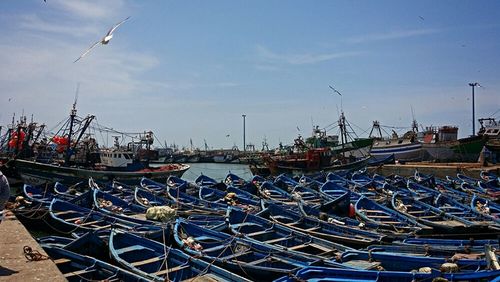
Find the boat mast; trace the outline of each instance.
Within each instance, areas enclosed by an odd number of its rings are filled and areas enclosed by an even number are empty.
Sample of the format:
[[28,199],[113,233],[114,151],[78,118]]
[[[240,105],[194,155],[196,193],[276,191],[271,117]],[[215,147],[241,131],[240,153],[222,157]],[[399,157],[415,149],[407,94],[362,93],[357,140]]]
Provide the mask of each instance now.
[[343,112],[341,112],[340,118],[338,124],[339,122],[340,133],[341,137],[342,153],[343,157],[345,157],[345,152],[344,148],[346,142],[347,144],[347,132],[345,122],[345,117]]
[[69,165],[69,161],[71,156],[72,147],[71,146],[71,141],[73,130],[74,121],[76,117],[77,109],[76,111],[77,95],[72,109],[70,112],[70,122],[68,138],[68,145],[66,151],[65,160],[65,164],[66,166]]

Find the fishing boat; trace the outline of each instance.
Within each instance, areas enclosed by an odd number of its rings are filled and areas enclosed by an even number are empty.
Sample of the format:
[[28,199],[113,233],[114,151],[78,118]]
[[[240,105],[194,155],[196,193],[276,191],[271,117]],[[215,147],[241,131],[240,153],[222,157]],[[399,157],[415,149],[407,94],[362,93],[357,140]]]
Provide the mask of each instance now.
[[205,280],[246,282],[251,281],[217,266],[186,254],[178,249],[166,246],[160,243],[131,234],[113,230],[110,235],[109,242],[109,251],[112,258],[123,267],[144,277],[150,281],[181,281],[199,279]]
[[374,244],[391,241],[391,237],[374,232],[353,228],[347,226],[324,221],[318,219],[314,217],[306,216],[302,215],[299,210],[279,204],[269,202],[265,206],[267,208],[258,214],[261,217],[266,218],[280,224],[284,225],[288,227],[313,236],[353,247],[365,247]]
[[386,228],[395,230],[399,230],[407,232],[414,232],[425,233],[430,232],[432,228],[420,223],[415,220],[377,203],[363,196],[354,204],[356,214],[365,221],[378,225],[382,228]]
[[149,281],[148,279],[105,262],[92,257],[79,254],[65,249],[47,244],[41,245],[62,273],[64,277],[68,281],[114,281],[137,282],[145,282]]
[[475,227],[474,223],[468,221],[454,215],[445,213],[429,204],[426,204],[415,199],[411,196],[396,192],[393,196],[391,203],[393,209],[410,218],[412,218],[425,225],[434,228],[437,232],[452,233],[452,232],[465,233],[469,229]]
[[500,275],[500,271],[496,270],[485,270],[461,274],[451,273],[442,273],[438,270],[434,269],[431,273],[427,273],[415,271],[390,271],[358,270],[320,267],[305,267],[290,275],[278,279],[274,282],[314,281],[343,282],[347,281],[358,282],[371,282],[386,281],[391,282],[414,281],[434,281],[434,279],[441,277],[447,281],[493,281],[497,282],[500,281],[497,277]]
[[321,171],[327,172],[331,171],[351,169],[352,170],[358,169],[365,166],[370,158],[370,156],[360,157],[362,158],[350,157],[344,157],[335,153],[329,148],[311,148],[305,152],[281,156],[282,155],[264,157],[264,162],[269,169],[271,175],[278,175],[284,173],[295,175],[312,174]]
[[49,207],[50,218],[50,226],[56,231],[65,234],[77,231],[81,231],[88,232],[94,230],[108,229],[113,226],[119,228],[132,232],[143,234],[154,233],[160,231],[169,225],[153,225],[148,221],[133,218],[129,217],[126,219],[104,214],[91,209],[86,208],[64,201],[57,199],[53,199]]
[[140,153],[141,143],[149,147],[152,143],[152,133],[148,132],[138,137],[142,140],[138,143],[131,142],[125,147],[120,146],[119,142],[115,138],[115,147],[107,149],[101,149],[94,138],[84,135],[94,119],[92,115],[83,118],[77,117],[76,102],[75,100],[68,120],[64,124],[63,128],[59,129],[59,134],[52,137],[51,141],[56,149],[51,149],[52,157],[41,162],[36,156],[23,158],[16,158],[13,163],[16,170],[25,183],[34,184],[52,183],[57,181],[66,184],[71,184],[91,178],[101,181],[108,181],[117,180],[121,182],[137,182],[144,176],[163,182],[171,175],[180,176],[189,169],[189,165],[177,164],[172,164],[155,167],[151,167],[148,162],[143,160]]
[[228,223],[232,234],[245,237],[245,238],[254,242],[270,245],[277,249],[286,252],[291,252],[319,259],[333,259],[342,252],[351,248],[343,245],[315,237],[309,235],[279,224],[274,224],[273,222],[257,216],[245,213],[240,210],[229,208],[227,212]]
[[354,138],[350,136],[347,131],[350,126],[342,112],[338,121],[338,126],[340,133],[340,142],[338,136],[327,136],[326,131],[322,131],[317,127],[313,129],[312,136],[305,141],[300,135],[295,139],[292,147],[286,150],[282,150],[277,154],[263,156],[263,163],[268,168],[271,175],[278,175],[284,173],[294,175],[313,174],[321,171],[325,172],[343,170],[355,170],[365,166],[371,157],[369,152],[374,140],[370,138]]
[[[374,121],[372,129],[369,136],[376,139],[375,140],[370,153],[375,160],[383,160],[393,155],[397,161],[417,161],[422,159],[423,155],[422,144],[417,140],[416,135],[418,128],[415,120],[413,123],[412,130],[407,132],[401,137],[393,130],[392,137],[389,139],[384,139],[381,131],[381,127],[379,121]],[[379,134],[376,138],[374,134],[374,131]]]
[[242,275],[255,281],[269,280],[280,277],[308,265],[319,265],[324,264],[319,260],[285,252],[276,252],[276,250],[266,245],[242,239],[220,232],[204,229],[180,219],[177,219],[174,229],[174,238],[177,246],[192,256],[199,257],[209,262],[225,268],[231,271]]
[[452,126],[443,126],[438,128],[432,127],[428,127],[424,133],[422,148],[428,155],[427,160],[442,162],[476,162],[483,147],[487,143],[487,138],[480,136],[474,136],[457,139],[458,131],[458,127]]
[[480,197],[474,194],[474,196],[472,197],[470,205],[471,209],[477,212],[485,215],[489,217],[495,221],[495,222],[500,223],[500,204],[495,203],[488,200]]

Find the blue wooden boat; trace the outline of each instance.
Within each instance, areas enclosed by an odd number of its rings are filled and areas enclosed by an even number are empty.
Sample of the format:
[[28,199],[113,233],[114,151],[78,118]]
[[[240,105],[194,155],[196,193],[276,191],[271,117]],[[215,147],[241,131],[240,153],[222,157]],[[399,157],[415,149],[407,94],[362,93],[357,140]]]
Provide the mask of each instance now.
[[372,245],[367,247],[366,250],[369,252],[380,252],[400,254],[414,256],[437,257],[448,258],[452,258],[456,254],[460,254],[459,255],[464,254],[470,258],[474,257],[479,258],[484,256],[484,247],[480,248],[458,247],[445,246],[435,245],[425,245],[403,244],[396,244],[394,243],[390,245]]
[[225,214],[225,210],[213,209],[209,207],[200,206],[182,202],[175,202],[174,200],[157,195],[138,187],[137,186],[134,194],[136,203],[143,206],[147,208],[154,206],[169,206],[177,208],[178,215],[184,215],[188,216],[192,214]]
[[379,204],[365,197],[361,197],[356,203],[354,207],[357,215],[363,219],[364,221],[379,225],[380,227],[385,228],[404,231],[405,232],[416,232],[425,233],[430,232],[432,228],[417,222],[417,221],[401,214],[393,210]]
[[153,193],[158,194],[166,193],[166,185],[160,183],[152,180],[148,178],[144,177],[140,179],[140,186],[144,189]]
[[203,200],[199,198],[197,192],[195,196],[190,195],[185,192],[189,183],[186,182],[178,186],[174,185],[170,186],[159,183],[146,178],[141,179],[141,185],[143,189],[150,191],[158,196],[162,196],[166,197],[171,200],[177,205],[177,203],[183,204],[199,209],[208,209],[217,210],[221,211],[226,209],[227,205],[222,203],[215,203]]
[[465,205],[443,194],[440,194],[435,197],[427,198],[422,200],[432,205],[442,211],[456,216],[471,222],[476,225],[475,232],[482,232],[491,229],[500,230],[500,225],[496,224],[496,222],[489,217],[482,214],[471,209],[470,206]]
[[138,275],[97,259],[87,256],[81,255],[59,247],[48,245],[42,245],[45,251],[50,257],[68,281],[118,281],[135,282],[142,281],[146,282],[150,280]]
[[233,186],[243,190],[251,194],[256,195],[257,195],[257,185],[261,183],[262,179],[259,177],[253,179],[252,182],[249,182],[235,174],[229,172],[224,179],[224,183],[229,186]]
[[497,181],[497,184],[500,184],[500,177],[491,171],[487,171],[483,170],[480,173],[480,178],[484,181]]
[[357,229],[362,230],[369,230],[373,232],[380,232],[389,233],[389,230],[381,230],[380,225],[369,222],[364,222],[359,220],[354,217],[349,217],[350,197],[350,191],[342,191],[343,194],[340,194],[337,199],[331,202],[334,205],[326,205],[322,210],[321,206],[315,206],[307,205],[302,202],[298,203],[299,211],[305,216],[317,218],[322,221]]
[[500,271],[492,271],[486,270],[474,272],[458,274],[452,273],[444,273],[434,270],[430,273],[414,272],[386,271],[372,271],[330,268],[320,267],[306,267],[299,270],[294,274],[283,277],[273,281],[278,282],[313,281],[336,282],[344,282],[348,281],[357,282],[377,282],[381,281],[394,282],[427,281],[432,281],[440,276],[450,282],[457,281],[500,281],[498,277],[500,275]]
[[[48,206],[52,200],[53,199],[57,197],[58,195],[53,193],[51,189],[47,185],[43,186],[36,186],[27,184],[23,184],[23,193],[28,201],[32,202],[32,204],[43,204],[44,206]],[[66,199],[71,199],[71,197],[66,197],[62,196],[61,198]]]
[[164,197],[162,197],[142,188],[136,187],[134,191],[134,199],[136,203],[146,208],[154,206],[162,206],[171,205],[175,202]]
[[176,207],[176,215],[186,218],[191,222],[197,225],[212,229],[219,230],[226,228],[225,216],[225,210],[216,210],[208,208],[195,206],[171,200],[161,197],[142,189],[143,188],[136,187],[135,194],[135,200],[142,206],[147,208],[155,206],[167,206]]
[[63,197],[74,197],[79,195],[88,190],[89,190],[88,180],[86,181],[81,181],[71,185],[64,185],[63,183],[59,182],[55,182],[54,185],[53,189],[55,193]]
[[124,229],[130,232],[133,232],[145,234],[157,232],[167,227],[164,226],[153,226],[150,222],[129,217],[127,220],[110,215],[103,214],[94,210],[78,206],[68,202],[56,199],[53,199],[49,207],[49,212],[51,217],[50,226],[60,233],[68,234],[77,231],[82,231],[86,232],[114,227]]
[[272,246],[278,250],[286,252],[293,252],[301,255],[305,255],[312,258],[327,259],[333,259],[342,252],[351,248],[306,234],[282,225],[273,223],[273,222],[257,216],[245,213],[240,210],[232,208],[228,208],[227,217],[230,229],[232,233],[238,236],[242,236],[254,242],[258,242]]
[[484,248],[484,245],[490,245],[495,248],[499,249],[499,242],[497,239],[493,240],[487,239],[476,240],[472,238],[468,240],[452,239],[446,239],[424,238],[407,238],[402,241],[405,244],[419,245],[438,246],[461,247],[476,248]]
[[196,178],[194,182],[199,186],[211,186],[219,184],[221,182],[219,182],[214,179],[203,174],[202,174]]
[[192,257],[177,249],[166,246],[160,243],[131,234],[121,232],[117,230],[113,230],[110,235],[109,242],[109,249],[111,257],[119,264],[123,267],[144,277],[151,281],[182,281],[195,278],[219,281],[250,281],[245,278],[197,258]]
[[[255,213],[259,212],[261,209],[260,200],[255,200],[251,198],[247,198],[244,194],[236,192],[226,192],[213,188],[201,186],[199,189],[199,198],[210,202],[219,203],[224,203],[233,207],[240,208],[246,212]],[[228,194],[233,193],[235,194]]]
[[180,219],[177,219],[174,229],[174,238],[178,247],[193,256],[202,258],[210,263],[214,263],[232,272],[238,273],[246,277],[255,281],[269,280],[280,277],[305,266],[312,265],[319,265],[323,264],[321,260],[309,258],[285,252],[278,252],[274,249],[265,245],[235,237],[224,233],[204,229]]
[[[378,263],[378,266],[387,271],[408,271],[417,270],[423,267],[428,267],[435,270],[440,270],[445,264],[450,262],[448,258],[432,257],[418,256],[403,254],[399,254],[387,252],[349,250],[343,253],[340,260],[345,264],[352,260],[357,261],[361,261],[368,260],[374,263]],[[481,270],[487,270],[487,263],[485,259],[459,259],[452,262],[457,268],[450,273],[454,275],[467,275],[475,273]],[[450,270],[444,270],[443,273],[450,271]],[[497,276],[500,271],[496,271]]]
[[425,225],[433,228],[438,232],[450,233],[455,232],[461,233],[469,231],[468,229],[476,227],[474,223],[448,213],[443,212],[437,208],[433,207],[433,206],[417,200],[410,196],[398,192],[393,195],[391,203],[393,209],[410,218],[412,218]]
[[320,204],[326,201],[331,201],[331,198],[318,192],[308,188],[300,186],[295,186],[292,191],[288,192],[278,187],[269,181],[265,181],[259,188],[259,193],[262,199],[269,199],[284,204],[293,205],[297,205],[297,201],[303,201],[308,204],[314,204],[312,205]]
[[68,244],[69,244],[75,240],[75,238],[66,237],[52,235],[36,238],[36,240],[39,244],[43,246],[46,245],[62,248]]
[[495,222],[500,223],[500,204],[495,203],[491,201],[480,197],[475,194],[474,194],[471,200],[470,205],[471,209],[488,217],[495,221]]
[[369,245],[390,241],[389,237],[378,233],[349,227],[343,225],[335,224],[320,220],[314,217],[305,216],[300,214],[299,210],[270,202],[266,204],[266,209],[259,213],[259,216],[281,224],[301,232],[309,234],[316,237],[325,239],[333,242],[337,242],[352,247],[365,247]]
[[101,191],[97,189],[92,189],[93,203],[94,207],[101,212],[107,214],[124,216],[128,216],[142,214],[143,216],[146,212],[146,208],[135,203],[130,199],[131,197],[127,195],[129,200],[128,201],[118,197],[112,194]]

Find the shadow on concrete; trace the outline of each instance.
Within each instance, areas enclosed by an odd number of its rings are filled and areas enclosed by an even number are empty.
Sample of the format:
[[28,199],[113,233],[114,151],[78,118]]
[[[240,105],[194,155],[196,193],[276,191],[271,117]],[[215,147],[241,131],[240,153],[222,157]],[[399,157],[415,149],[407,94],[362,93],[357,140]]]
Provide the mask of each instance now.
[[18,273],[18,271],[16,271],[0,266],[0,277],[3,276],[9,276],[13,274]]

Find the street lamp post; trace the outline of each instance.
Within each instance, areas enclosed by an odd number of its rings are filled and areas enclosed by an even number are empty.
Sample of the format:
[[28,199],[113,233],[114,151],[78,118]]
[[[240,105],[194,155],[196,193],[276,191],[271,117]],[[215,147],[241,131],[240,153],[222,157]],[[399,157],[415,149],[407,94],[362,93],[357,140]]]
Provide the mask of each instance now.
[[243,150],[245,153],[246,149],[246,139],[245,141],[246,136],[245,135],[246,131],[245,127],[246,115],[244,114],[242,115],[243,119]]
[[475,134],[475,86],[480,87],[480,84],[476,82],[472,83],[468,83],[470,84],[468,85],[472,87],[472,136],[476,135]]

